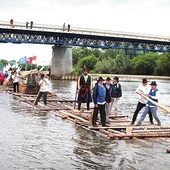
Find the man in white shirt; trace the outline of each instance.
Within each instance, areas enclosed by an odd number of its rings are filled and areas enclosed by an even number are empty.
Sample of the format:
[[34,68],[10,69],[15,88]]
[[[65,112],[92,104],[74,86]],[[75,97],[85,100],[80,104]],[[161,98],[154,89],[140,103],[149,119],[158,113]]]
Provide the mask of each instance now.
[[37,105],[41,97],[43,96],[43,100],[45,105],[47,105],[47,94],[49,90],[49,81],[46,77],[45,74],[42,74],[41,77],[41,79],[39,83],[40,87],[40,88],[37,98],[35,102],[35,105]]
[[16,70],[13,75],[11,77],[12,79],[14,92],[19,92],[19,74],[17,74]]
[[[148,95],[150,91],[151,88],[149,84],[148,83],[147,79],[145,77],[143,80],[142,78],[142,83],[140,84],[136,90],[136,92],[137,94],[141,94]],[[140,95],[139,96],[139,98],[137,106],[135,112],[134,112],[131,124],[132,125],[134,124],[137,118],[138,114],[142,108],[146,106],[147,101]],[[151,124],[154,124],[153,121],[152,113],[149,111],[149,117]]]

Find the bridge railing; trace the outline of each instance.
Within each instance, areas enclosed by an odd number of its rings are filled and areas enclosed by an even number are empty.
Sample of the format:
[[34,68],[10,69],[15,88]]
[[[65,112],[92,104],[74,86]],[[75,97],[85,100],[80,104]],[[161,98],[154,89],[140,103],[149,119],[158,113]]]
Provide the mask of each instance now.
[[[53,25],[41,24],[33,23],[33,25],[32,30],[45,31],[55,31],[64,32],[69,31],[71,33],[87,34],[94,35],[110,36],[110,37],[114,36],[115,37],[132,38],[139,39],[137,38],[144,39],[148,39],[162,41],[170,41],[170,37],[169,36],[159,35],[146,34],[130,32],[119,31],[107,30],[94,29],[90,28],[72,27],[72,25],[68,31],[68,27],[69,26],[62,27],[64,26],[57,25]],[[27,28],[26,27],[26,21],[25,23],[21,22],[14,22],[14,23],[12,26],[9,22],[5,21],[0,21],[0,27],[8,28],[21,29],[27,30],[30,29],[30,22]]]

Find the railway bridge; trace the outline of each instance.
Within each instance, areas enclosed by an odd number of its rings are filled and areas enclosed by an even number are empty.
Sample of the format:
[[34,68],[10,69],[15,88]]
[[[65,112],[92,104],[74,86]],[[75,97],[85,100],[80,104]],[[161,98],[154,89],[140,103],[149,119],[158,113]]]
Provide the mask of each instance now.
[[170,52],[170,37],[166,36],[158,35],[144,34],[129,32],[114,31],[110,30],[105,30],[86,28],[73,27],[69,25],[65,26],[65,24],[61,25],[49,25],[32,23],[10,22],[4,21],[0,21],[0,43],[14,43],[19,44],[24,43],[53,45],[52,48],[52,57],[51,74],[56,75],[63,75],[71,73],[72,69],[72,47],[75,46],[89,47],[93,48],[110,49],[124,49],[126,54],[128,50],[133,50],[135,55],[139,49],[140,50],[143,51],[144,54],[149,51],[156,52]]

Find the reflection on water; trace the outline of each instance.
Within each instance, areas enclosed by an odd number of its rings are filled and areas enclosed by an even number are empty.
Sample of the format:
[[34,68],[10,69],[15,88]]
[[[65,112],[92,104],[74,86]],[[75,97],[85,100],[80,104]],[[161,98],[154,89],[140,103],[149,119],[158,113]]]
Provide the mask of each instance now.
[[[78,169],[82,170],[97,169],[101,170],[110,169],[118,169],[122,170],[127,169],[131,170],[136,169],[169,169],[170,164],[168,155],[165,150],[169,148],[169,139],[162,139],[128,140],[127,141],[121,140],[110,140],[102,137],[90,131],[88,131],[66,120],[62,120],[54,115],[58,112],[51,111],[47,113],[45,112],[35,112],[28,104],[20,103],[11,95],[7,94],[1,90],[0,93],[0,118],[1,116],[0,125],[0,166],[2,170],[14,170],[18,169],[25,170],[25,169],[38,170]],[[137,103],[137,97],[134,92],[140,81],[123,81],[122,83],[123,96],[118,103],[122,113],[128,114],[131,118]],[[68,99],[74,100],[76,88],[76,81],[53,81],[52,86],[53,92],[55,92],[61,97]],[[159,90],[161,91],[162,98],[160,99],[160,103],[169,108],[169,81],[162,81],[157,81]],[[158,113],[162,121],[163,122],[169,122],[170,115],[158,109]]]

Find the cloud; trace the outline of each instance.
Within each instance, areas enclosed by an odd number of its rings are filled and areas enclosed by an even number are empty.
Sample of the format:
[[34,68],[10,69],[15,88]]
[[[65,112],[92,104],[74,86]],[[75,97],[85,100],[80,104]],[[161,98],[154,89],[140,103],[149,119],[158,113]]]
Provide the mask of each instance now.
[[[135,32],[160,34],[169,35],[169,24],[167,21],[167,16],[169,15],[170,7],[170,1],[166,0],[156,0],[152,1],[146,0],[104,0],[106,1],[100,0],[62,0],[31,0],[27,1],[19,0],[15,0],[5,1],[1,0],[0,12],[2,17],[3,16],[2,20],[7,20],[14,19],[14,22],[29,22],[33,20],[35,23],[55,25],[63,25],[63,23],[69,24],[72,26],[90,28],[115,30],[120,31],[126,31]],[[164,25],[164,27],[161,26]]]

